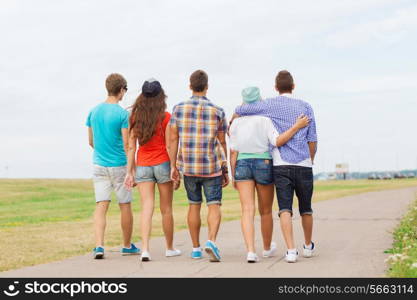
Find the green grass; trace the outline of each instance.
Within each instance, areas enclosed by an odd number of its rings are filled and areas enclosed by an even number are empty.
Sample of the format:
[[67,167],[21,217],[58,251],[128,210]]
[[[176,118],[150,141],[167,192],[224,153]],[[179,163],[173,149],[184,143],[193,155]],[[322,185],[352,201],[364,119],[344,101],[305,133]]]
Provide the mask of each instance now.
[[393,235],[394,240],[392,249],[385,251],[391,254],[388,259],[389,268],[387,273],[389,277],[413,278],[417,278],[417,201],[415,201],[408,212],[403,218],[401,222],[396,229]]
[[22,226],[32,224],[36,224],[65,221],[75,221],[87,218],[91,215],[91,210],[95,204],[90,201],[93,196],[91,183],[82,181],[56,180],[2,180],[0,183],[0,228]]
[[[0,263],[0,272],[21,267],[58,260],[91,251],[93,244],[92,215],[95,205],[92,180],[26,179],[0,179],[0,186]],[[326,200],[360,193],[381,190],[417,186],[417,179],[403,179],[399,180],[379,181],[358,180],[346,181],[320,181],[315,183],[314,202]],[[114,201],[109,210],[105,244],[109,247],[121,245],[121,235],[118,206]],[[224,190],[222,210],[222,221],[234,220],[240,218],[240,203],[237,191],[229,187]],[[176,231],[186,229],[186,216],[188,205],[183,187],[174,194],[173,207]],[[139,240],[138,218],[140,209],[138,192],[135,190],[133,208],[135,220],[133,236],[134,242]],[[159,201],[156,200],[152,236],[162,236],[161,219],[159,212]],[[204,227],[207,211],[204,205],[201,212]],[[275,201],[274,210],[278,210]],[[56,247],[56,245],[65,245],[65,247]]]

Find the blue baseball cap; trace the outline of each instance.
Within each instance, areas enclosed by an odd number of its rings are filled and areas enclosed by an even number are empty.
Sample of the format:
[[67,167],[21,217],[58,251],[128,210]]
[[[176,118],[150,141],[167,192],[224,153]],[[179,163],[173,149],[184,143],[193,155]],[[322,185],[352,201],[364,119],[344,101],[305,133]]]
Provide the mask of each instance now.
[[162,90],[161,84],[156,79],[152,78],[151,78],[147,80],[146,80],[142,86],[142,93],[147,97],[154,97],[158,95]]
[[247,103],[251,103],[257,101],[261,99],[260,95],[260,91],[258,87],[247,87],[243,89],[241,94],[244,102]]

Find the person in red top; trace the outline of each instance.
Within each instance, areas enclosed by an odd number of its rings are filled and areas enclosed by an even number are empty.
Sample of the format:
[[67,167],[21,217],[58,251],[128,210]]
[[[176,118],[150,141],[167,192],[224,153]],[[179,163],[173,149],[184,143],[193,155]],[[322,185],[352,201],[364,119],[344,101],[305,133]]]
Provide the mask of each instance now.
[[[145,81],[142,87],[142,92],[138,97],[132,107],[132,111],[129,120],[128,174],[126,175],[125,184],[127,188],[131,189],[137,181],[141,200],[141,226],[142,248],[141,261],[150,261],[151,257],[149,253],[149,240],[151,231],[155,197],[155,184],[158,188],[160,197],[160,208],[162,216],[162,223],[166,241],[166,257],[181,255],[181,251],[173,248],[173,223],[172,205],[174,185],[170,177],[170,161],[167,150],[167,146],[170,132],[168,124],[171,116],[166,110],[166,96],[159,82],[153,78]],[[137,152],[135,165],[135,155],[137,148],[137,144],[139,144],[139,148]],[[175,183],[178,187],[178,182]]]

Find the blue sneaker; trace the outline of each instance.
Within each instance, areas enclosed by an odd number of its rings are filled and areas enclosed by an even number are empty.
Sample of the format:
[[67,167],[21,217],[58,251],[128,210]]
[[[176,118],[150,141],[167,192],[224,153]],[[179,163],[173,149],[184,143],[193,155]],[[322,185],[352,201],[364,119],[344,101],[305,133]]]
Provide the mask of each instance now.
[[210,256],[210,261],[213,262],[219,262],[221,258],[220,257],[220,252],[215,243],[209,240],[206,243],[205,250]]
[[202,258],[202,254],[201,247],[199,251],[195,251],[193,250],[191,254],[191,258],[196,259],[200,259]]
[[95,247],[93,250],[93,255],[94,259],[102,259],[104,256],[104,248],[102,247]]
[[140,249],[138,248],[132,243],[130,248],[125,248],[124,246],[121,250],[122,255],[131,255],[138,254],[140,253]]

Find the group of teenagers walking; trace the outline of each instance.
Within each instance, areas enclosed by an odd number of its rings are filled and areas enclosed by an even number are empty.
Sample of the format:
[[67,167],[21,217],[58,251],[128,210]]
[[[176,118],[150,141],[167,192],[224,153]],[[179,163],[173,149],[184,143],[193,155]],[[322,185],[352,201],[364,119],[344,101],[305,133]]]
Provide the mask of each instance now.
[[[229,184],[228,163],[230,163],[232,185],[239,193],[241,205],[241,226],[247,252],[246,261],[251,263],[260,261],[256,251],[254,223],[256,198],[260,215],[263,244],[262,257],[267,258],[276,255],[277,245],[272,241],[274,185],[278,202],[280,226],[286,246],[285,261],[292,263],[296,262],[299,254],[294,242],[292,221],[294,192],[298,199],[298,207],[304,232],[303,257],[312,257],[316,247],[312,240],[313,219],[311,203],[313,191],[313,176],[312,167],[317,148],[316,125],[313,110],[308,103],[293,96],[294,82],[292,75],[286,70],[280,71],[275,78],[275,86],[278,96],[262,100],[259,88],[252,86],[244,88],[241,93],[243,103],[237,107],[231,121],[227,122],[224,110],[207,98],[208,76],[202,69],[191,73],[189,84],[192,94],[190,98],[174,106],[171,114],[167,112],[166,95],[159,81],[152,78],[143,83],[141,91],[133,105],[125,110],[119,104],[128,89],[126,80],[122,75],[115,73],[109,75],[105,83],[108,95],[106,100],[93,108],[89,113],[86,124],[88,128],[90,146],[94,149],[93,160],[94,166],[93,177],[96,205],[94,216],[95,239],[94,258],[99,259],[104,257],[104,235],[106,224],[106,215],[113,191],[119,203],[123,236],[122,255],[140,254],[140,261],[151,261],[150,240],[155,202],[155,188],[158,188],[163,230],[166,242],[166,257],[180,256],[182,251],[174,248],[173,192],[183,183],[189,203],[187,221],[192,243],[190,254],[191,259],[201,259],[205,250],[211,262],[221,261],[220,249],[216,242],[221,220],[222,189]],[[141,204],[140,227],[142,244],[140,249],[131,242],[133,223],[131,204],[134,186],[139,190]],[[201,209],[203,194],[208,208],[208,238],[203,248],[200,243]],[[227,143],[230,149],[229,159]]]

